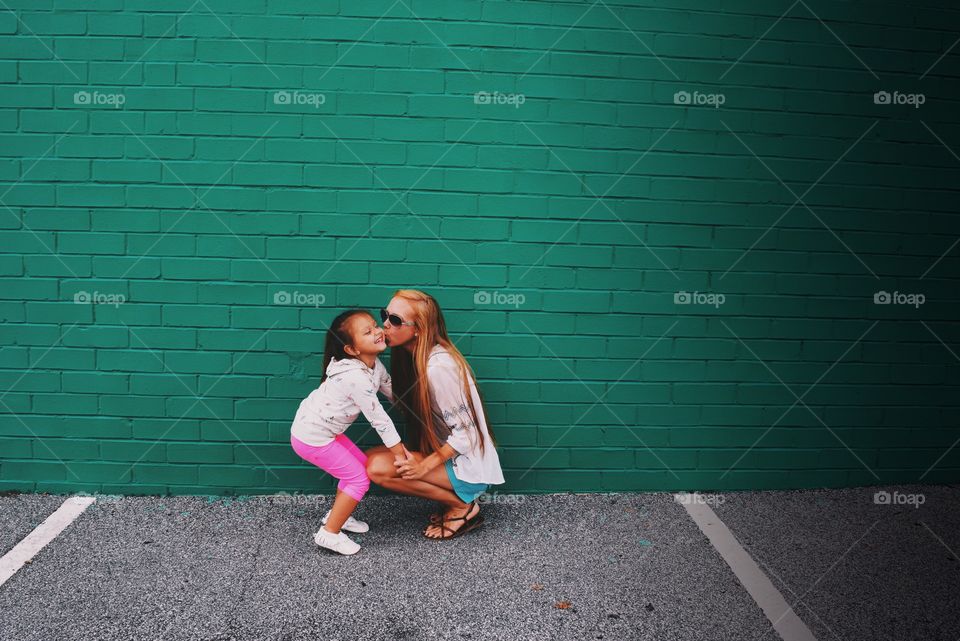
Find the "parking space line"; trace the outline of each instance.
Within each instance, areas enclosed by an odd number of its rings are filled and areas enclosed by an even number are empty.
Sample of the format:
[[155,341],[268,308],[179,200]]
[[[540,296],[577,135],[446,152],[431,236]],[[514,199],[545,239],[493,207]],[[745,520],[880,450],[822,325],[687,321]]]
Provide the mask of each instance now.
[[698,494],[679,493],[674,495],[675,500],[680,503],[731,569],[740,582],[771,622],[772,626],[784,641],[817,641],[812,632],[796,614],[769,579],[739,543],[733,534],[704,500],[698,500]]
[[15,573],[84,512],[90,504],[95,502],[95,497],[81,496],[75,496],[68,499],[29,534],[0,559],[0,587]]

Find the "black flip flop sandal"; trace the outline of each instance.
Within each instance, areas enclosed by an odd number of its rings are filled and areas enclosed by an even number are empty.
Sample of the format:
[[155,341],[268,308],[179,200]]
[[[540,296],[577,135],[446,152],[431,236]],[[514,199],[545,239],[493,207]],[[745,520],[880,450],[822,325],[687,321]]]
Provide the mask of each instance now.
[[[437,526],[441,529],[441,537],[435,537],[427,536],[425,527],[424,534],[425,538],[436,540],[446,540],[451,539],[477,528],[484,522],[484,517],[479,512],[472,517],[468,519],[466,515],[471,511],[475,502],[471,502],[470,507],[464,516],[441,520],[440,522],[430,524]],[[444,524],[454,521],[464,521],[464,523],[458,530],[453,530]]]

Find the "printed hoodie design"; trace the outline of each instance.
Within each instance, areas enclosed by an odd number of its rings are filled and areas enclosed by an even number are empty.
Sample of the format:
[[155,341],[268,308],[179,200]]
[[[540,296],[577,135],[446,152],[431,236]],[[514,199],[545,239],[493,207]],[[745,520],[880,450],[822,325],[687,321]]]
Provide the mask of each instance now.
[[380,360],[376,360],[373,368],[369,368],[361,361],[352,357],[340,360],[332,359],[326,369],[327,378],[301,402],[291,427],[291,434],[308,445],[321,446],[330,443],[339,434],[345,432],[361,413],[376,431],[386,446],[391,447],[399,443],[401,439],[392,420],[384,409],[377,395],[380,390],[392,403],[393,399],[391,378]]

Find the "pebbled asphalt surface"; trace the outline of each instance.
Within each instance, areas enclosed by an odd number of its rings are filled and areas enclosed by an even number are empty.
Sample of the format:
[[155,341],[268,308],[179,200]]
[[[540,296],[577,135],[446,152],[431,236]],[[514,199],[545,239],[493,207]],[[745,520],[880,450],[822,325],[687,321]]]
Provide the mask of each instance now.
[[[0,588],[0,639],[18,641],[73,639],[336,640],[503,639],[746,640],[777,639],[767,619],[685,511],[669,493],[495,496],[482,507],[487,522],[475,531],[453,541],[430,541],[419,534],[434,504],[403,496],[367,496],[355,515],[371,524],[370,533],[350,536],[364,547],[355,557],[343,557],[317,549],[311,538],[331,500],[330,496],[184,497],[97,497],[97,502]],[[712,507],[759,562],[790,604],[800,597],[796,612],[820,639],[940,639],[956,629],[957,560],[903,507],[872,504],[873,489],[716,494]],[[15,495],[0,497],[0,521],[7,550],[61,503],[66,496]],[[954,550],[960,550],[956,488],[926,486],[922,520]]]
[[[901,486],[882,490],[906,496],[923,496],[914,503],[876,504],[873,496],[881,487],[789,492],[752,492],[723,495],[723,503],[712,507],[819,640],[833,639],[882,641],[958,639],[960,635],[960,501],[960,486]],[[762,639],[777,640],[773,631]]]

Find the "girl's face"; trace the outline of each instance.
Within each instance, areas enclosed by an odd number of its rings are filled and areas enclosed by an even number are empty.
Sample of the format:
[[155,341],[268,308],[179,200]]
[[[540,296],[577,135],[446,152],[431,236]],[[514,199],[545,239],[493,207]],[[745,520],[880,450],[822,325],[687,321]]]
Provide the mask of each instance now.
[[[416,330],[415,326],[406,324],[394,325],[389,319],[384,322],[383,331],[385,335],[387,344],[392,348],[406,345],[415,338]],[[389,314],[399,317],[402,323],[413,322],[415,315],[414,307],[408,300],[398,297],[393,297],[386,308]]]
[[348,331],[352,339],[352,345],[347,347],[347,353],[357,356],[370,355],[378,355],[386,349],[387,345],[384,338],[384,331],[378,327],[373,317],[365,314],[357,314],[348,321]]

